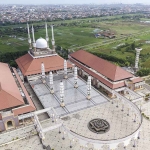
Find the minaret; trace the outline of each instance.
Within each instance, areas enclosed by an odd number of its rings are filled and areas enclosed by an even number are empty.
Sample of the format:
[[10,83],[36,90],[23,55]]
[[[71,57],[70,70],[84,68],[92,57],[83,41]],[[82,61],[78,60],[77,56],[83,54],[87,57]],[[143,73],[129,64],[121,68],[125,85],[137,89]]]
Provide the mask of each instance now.
[[135,48],[136,52],[135,64],[135,68],[137,71],[139,67],[138,66],[139,62],[139,58],[140,52],[142,49],[143,48]]
[[36,50],[36,45],[35,41],[34,30],[33,25],[32,24],[32,32],[33,42],[33,46],[35,52]]
[[43,61],[41,64],[41,70],[43,83],[45,83],[45,67]]
[[74,87],[77,88],[78,87],[77,82],[77,67],[75,67],[74,70]]
[[53,25],[51,25],[52,35],[52,41],[51,39],[52,43],[52,51],[55,52],[55,41],[54,36]]
[[53,84],[53,76],[52,72],[49,73],[49,77],[50,89],[50,93],[53,94],[54,93]]
[[32,49],[31,40],[29,27],[29,24],[27,23],[28,36],[29,49]]
[[87,99],[90,100],[91,98],[91,76],[88,76],[87,87]]
[[60,97],[61,105],[60,103],[61,107],[63,107],[65,106],[64,99],[64,86],[62,80],[60,83]]
[[67,79],[67,62],[68,61],[64,60],[64,78]]
[[46,34],[47,47],[48,50],[49,48],[49,39],[47,27],[47,22],[45,22]]

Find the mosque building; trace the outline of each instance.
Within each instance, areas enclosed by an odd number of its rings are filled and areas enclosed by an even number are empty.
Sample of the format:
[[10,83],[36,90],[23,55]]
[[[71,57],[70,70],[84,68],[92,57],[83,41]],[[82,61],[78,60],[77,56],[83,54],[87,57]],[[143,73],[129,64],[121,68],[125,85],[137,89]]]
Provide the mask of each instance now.
[[[41,83],[42,86],[47,88],[49,97],[48,98],[51,102],[51,107],[57,103],[56,112],[61,114],[65,114],[67,109],[69,110],[67,113],[71,112],[73,108],[78,107],[83,107],[78,102],[70,107],[67,105],[66,109],[64,100],[63,102],[64,94],[64,86],[62,82],[60,84],[60,106],[57,101],[53,101],[54,98],[50,99],[51,96],[58,87],[56,84],[55,89],[50,87],[53,83],[53,75],[58,79],[63,76],[63,82],[66,84],[69,95],[71,90],[69,88],[72,82],[74,88],[78,88],[77,81],[78,75],[87,81],[88,78],[87,89],[88,89],[87,94],[88,93],[87,97],[83,100],[84,104],[84,108],[88,108],[90,106],[96,105],[97,101],[94,102],[86,101],[91,99],[91,83],[98,89],[102,88],[105,93],[110,97],[113,98],[117,96],[123,99],[122,95],[126,93],[136,96],[135,97],[137,101],[144,98],[134,92],[136,90],[142,88],[144,83],[142,79],[124,70],[120,67],[113,64],[105,60],[87,52],[83,50],[79,50],[68,55],[69,59],[65,60],[56,53],[55,48],[55,41],[54,36],[53,25],[51,26],[52,36],[52,48],[49,47],[49,39],[48,32],[47,23],[45,23],[46,39],[42,38],[35,40],[34,29],[32,24],[32,41],[30,35],[30,29],[28,23],[27,25],[28,35],[29,51],[24,55],[15,60],[18,66],[18,69],[13,68],[8,65],[4,63],[0,63],[1,72],[0,73],[0,131],[8,130],[8,129],[17,127],[22,119],[28,117],[28,113],[35,111],[36,109],[33,103],[30,95],[27,91],[24,85],[24,79],[28,82],[37,95],[38,98],[41,97],[35,87],[37,87],[35,83],[37,82]],[[48,107],[49,103],[44,101],[43,104],[44,108]],[[138,68],[138,62],[139,52],[136,58],[136,68]],[[43,95],[44,98],[45,94],[41,90],[45,90],[38,86],[39,90]],[[70,81],[65,81],[69,76],[71,77]],[[55,97],[59,98],[57,90]],[[80,95],[84,93],[80,91],[77,91]],[[80,83],[84,82],[80,78]],[[85,82],[84,84],[85,88],[86,86]],[[43,99],[41,99],[41,104]]]

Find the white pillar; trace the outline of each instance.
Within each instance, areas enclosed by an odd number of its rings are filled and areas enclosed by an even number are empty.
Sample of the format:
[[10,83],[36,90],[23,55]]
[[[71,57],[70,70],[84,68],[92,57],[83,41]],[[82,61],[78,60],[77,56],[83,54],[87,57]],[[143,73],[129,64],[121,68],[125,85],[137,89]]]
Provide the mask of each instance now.
[[74,67],[74,87],[77,88],[78,87],[77,82],[77,67]]
[[67,79],[67,62],[68,61],[64,60],[64,78]]
[[51,25],[52,35],[52,41],[51,39],[52,45],[52,51],[55,52],[55,41],[54,36],[53,25]]
[[143,48],[135,48],[136,52],[135,65],[135,69],[138,69],[139,58],[140,52],[142,49]]
[[64,99],[64,86],[62,80],[60,83],[60,97],[61,105],[60,103],[61,107],[63,107],[65,106]]
[[45,77],[45,67],[43,61],[41,64],[41,71],[42,75],[43,83],[45,83],[45,79],[44,81]]
[[53,84],[53,75],[51,71],[49,74],[49,78],[50,88],[50,92],[51,94],[54,93]]
[[27,25],[28,37],[29,49],[32,49],[31,40],[29,27],[29,26],[28,22]]
[[46,35],[47,47],[48,50],[49,48],[49,39],[47,27],[47,23],[45,22]]
[[35,38],[33,24],[32,27],[32,33],[33,41],[33,45],[34,51],[36,51],[36,47]]
[[87,99],[90,100],[91,98],[91,76],[88,76],[87,87]]

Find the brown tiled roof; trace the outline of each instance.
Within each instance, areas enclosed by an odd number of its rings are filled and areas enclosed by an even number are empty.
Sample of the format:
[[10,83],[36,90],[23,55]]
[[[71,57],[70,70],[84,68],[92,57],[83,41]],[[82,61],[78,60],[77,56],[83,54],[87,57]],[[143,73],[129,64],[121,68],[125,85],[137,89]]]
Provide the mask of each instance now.
[[6,109],[7,108],[11,108],[17,106],[23,105],[24,103],[23,99],[22,98],[19,90],[17,86],[13,76],[8,65],[9,64],[1,63],[0,64],[0,110]]
[[[29,54],[27,52],[27,54],[17,59],[16,58],[16,62],[21,70],[24,76],[36,74],[41,73],[41,63],[43,62],[45,67],[45,71],[47,72],[55,70],[63,69],[64,67],[64,59],[58,55],[45,57],[43,58],[34,58]],[[69,62],[67,65],[68,68],[72,67],[72,66]]]
[[103,75],[109,79],[113,81],[118,81],[120,80],[129,78],[133,76],[133,75],[128,72],[124,70],[120,67],[115,65],[110,62],[96,56],[90,53],[83,50],[80,50],[75,52],[71,54],[70,55],[70,56],[82,63],[89,67],[90,68],[91,68]]
[[125,83],[124,82],[116,83],[118,84],[113,84],[110,82],[106,80],[97,74],[88,69],[82,65],[71,58],[69,60],[77,66],[86,72],[90,75],[94,77],[101,82],[107,86],[111,89],[115,89],[125,86]]
[[135,83],[142,82],[144,80],[142,78],[138,77],[136,78],[131,79],[132,82]]
[[18,74],[17,73],[16,69],[14,67],[13,70],[14,71],[19,82],[21,87],[22,87],[22,88],[27,99],[29,103],[28,105],[25,105],[21,107],[16,108],[12,110],[14,114],[14,115],[18,115],[30,112],[37,110],[36,109],[29,95],[22,82]]

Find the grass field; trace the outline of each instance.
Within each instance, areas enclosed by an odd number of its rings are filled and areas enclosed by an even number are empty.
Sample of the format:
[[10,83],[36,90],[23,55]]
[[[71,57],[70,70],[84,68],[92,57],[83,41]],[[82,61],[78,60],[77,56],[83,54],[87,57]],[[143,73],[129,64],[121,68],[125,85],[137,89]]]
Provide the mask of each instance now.
[[[141,53],[143,55],[147,55],[150,51],[150,44],[146,44],[145,41],[149,41],[150,39],[150,26],[149,24],[141,23],[140,20],[125,20],[120,17],[122,16],[111,16],[113,17],[94,18],[82,19],[62,21],[58,21],[49,23],[47,24],[55,24],[54,30],[55,36],[56,45],[58,45],[64,48],[72,50],[85,49],[91,51],[99,52],[102,53],[120,58],[125,59],[128,57],[135,57],[135,53],[133,52],[127,52],[126,53],[125,48],[121,48],[119,51],[115,49],[119,44],[124,43],[131,43],[135,42],[136,46],[137,44],[142,43],[142,47],[143,49]],[[16,38],[13,38],[8,36],[4,38],[0,37],[0,53],[12,52],[12,51],[16,52],[17,51],[28,50],[27,35],[25,34],[21,34],[23,35]],[[95,38],[94,33],[95,28],[96,29],[104,30],[110,30],[116,34],[116,39],[112,40],[111,40],[107,38]],[[37,39],[41,37],[45,38],[45,29],[38,29],[35,33],[36,40]],[[146,58],[141,61],[142,66],[150,68],[150,58]],[[1,26],[0,28],[17,27],[24,27],[27,25],[15,25],[11,26],[7,26],[3,27]],[[51,38],[51,29],[50,28],[48,29],[50,40]],[[33,25],[40,25],[45,23],[36,23]],[[61,23],[66,23],[66,25],[64,26],[60,26]],[[20,37],[25,39],[23,40],[19,39]],[[143,17],[141,20],[145,20]],[[50,43],[50,48],[51,46],[51,41]],[[93,44],[94,45],[90,45],[88,44]],[[84,46],[88,45],[90,46]]]

